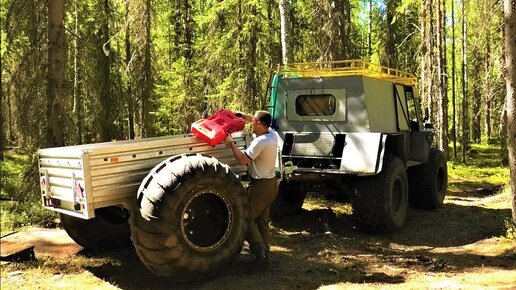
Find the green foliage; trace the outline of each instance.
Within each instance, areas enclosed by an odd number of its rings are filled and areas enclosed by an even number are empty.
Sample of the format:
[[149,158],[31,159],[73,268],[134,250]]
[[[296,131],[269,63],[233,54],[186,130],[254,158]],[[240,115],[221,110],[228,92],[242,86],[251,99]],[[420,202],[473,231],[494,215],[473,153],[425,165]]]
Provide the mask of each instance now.
[[22,181],[23,173],[28,164],[29,160],[28,156],[24,155],[21,155],[9,152],[4,152],[4,160],[0,162],[0,199],[13,199],[17,194]]
[[[1,233],[2,235],[20,227],[31,225],[50,226],[55,225],[56,214],[42,207],[39,192],[32,192],[26,195],[20,193],[28,189],[24,181],[24,177],[31,166],[31,162],[29,156],[12,153],[4,155],[4,161],[0,162],[1,177],[0,181],[1,188],[0,203]],[[37,181],[39,176],[31,174],[30,181]]]
[[1,223],[0,227],[1,231],[1,235],[8,233],[23,227],[36,225],[44,227],[56,227],[56,220],[58,216],[55,212],[45,209],[38,200],[26,200],[21,202],[9,201],[0,201],[0,213]]
[[516,224],[513,223],[511,218],[506,218],[504,221],[504,225],[506,229],[506,238],[513,241],[510,241],[513,243],[516,239]]

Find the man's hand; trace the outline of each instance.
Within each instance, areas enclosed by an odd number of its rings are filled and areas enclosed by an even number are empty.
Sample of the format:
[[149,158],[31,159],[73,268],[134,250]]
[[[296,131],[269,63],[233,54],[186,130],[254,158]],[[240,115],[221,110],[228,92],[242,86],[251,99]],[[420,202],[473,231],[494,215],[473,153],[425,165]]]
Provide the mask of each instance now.
[[233,114],[238,117],[243,118],[245,122],[250,123],[252,122],[252,117],[254,116],[238,111],[234,111]]
[[230,147],[232,145],[230,144],[234,142],[234,141],[232,136],[229,132],[225,139],[226,147]]

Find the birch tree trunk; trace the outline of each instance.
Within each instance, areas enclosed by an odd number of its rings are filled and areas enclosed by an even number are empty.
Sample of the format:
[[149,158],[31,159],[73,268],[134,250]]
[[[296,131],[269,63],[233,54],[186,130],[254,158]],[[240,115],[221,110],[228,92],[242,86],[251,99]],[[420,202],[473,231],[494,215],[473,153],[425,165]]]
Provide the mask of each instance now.
[[65,75],[65,41],[64,18],[64,0],[48,0],[48,60],[47,83],[47,100],[46,115],[47,121],[46,138],[47,146],[53,147],[64,146],[64,141],[63,131],[64,125],[64,119],[62,105],[64,95],[63,86]]
[[457,157],[457,149],[456,118],[456,78],[455,43],[455,12],[454,5],[455,1],[451,1],[451,15],[452,37],[452,50],[451,54],[452,54],[451,58],[452,62],[452,115],[452,127],[453,149],[453,155],[455,160]]
[[290,0],[280,0],[279,3],[280,16],[281,34],[282,58],[282,63],[285,64],[294,62],[293,58],[293,54],[291,46],[291,38],[290,40],[292,30],[291,23],[290,15],[291,11]]
[[485,97],[485,132],[488,143],[492,140],[492,122],[491,107],[492,109],[491,102],[492,95],[493,88],[492,90],[490,82],[491,70],[491,48],[490,44],[491,40],[490,33],[486,33],[486,47],[484,63],[485,63],[485,72],[483,89]]
[[437,23],[438,27],[437,31],[438,55],[438,62],[439,90],[439,100],[437,100],[438,104],[438,130],[439,148],[445,152],[446,156],[448,156],[448,104],[446,64],[446,39],[445,18],[446,10],[445,12],[446,0],[438,0],[437,2],[438,14]]
[[77,135],[76,140],[77,144],[82,144],[82,130],[83,126],[82,117],[82,97],[79,91],[79,67],[78,63],[79,53],[79,41],[78,37],[79,33],[78,28],[79,28],[78,17],[79,12],[77,7],[77,3],[74,3],[74,33],[75,33],[74,37],[73,66],[74,75],[73,84],[73,108],[72,112],[74,117],[75,126],[77,131],[76,133]]
[[462,161],[465,165],[466,161],[466,153],[468,148],[469,138],[469,131],[468,116],[467,109],[468,111],[467,92],[467,68],[466,45],[466,41],[467,33],[466,29],[465,0],[461,0],[462,20],[462,81],[462,139]]
[[507,138],[509,157],[510,176],[512,203],[512,221],[515,226],[516,224],[516,71],[514,67],[516,63],[516,0],[504,0],[504,7],[505,37],[505,48],[506,54],[505,58],[506,72],[506,84],[507,94],[506,98],[507,118]]

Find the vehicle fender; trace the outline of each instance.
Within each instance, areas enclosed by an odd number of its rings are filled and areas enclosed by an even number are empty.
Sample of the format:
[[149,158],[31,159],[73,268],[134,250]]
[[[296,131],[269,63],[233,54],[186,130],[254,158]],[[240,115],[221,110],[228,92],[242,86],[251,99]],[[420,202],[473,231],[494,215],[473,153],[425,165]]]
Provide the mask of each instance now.
[[343,149],[342,160],[340,168],[341,171],[363,175],[371,175],[379,173],[382,169],[386,145],[387,135],[380,133],[374,133],[364,132],[362,133],[346,133],[345,144]]

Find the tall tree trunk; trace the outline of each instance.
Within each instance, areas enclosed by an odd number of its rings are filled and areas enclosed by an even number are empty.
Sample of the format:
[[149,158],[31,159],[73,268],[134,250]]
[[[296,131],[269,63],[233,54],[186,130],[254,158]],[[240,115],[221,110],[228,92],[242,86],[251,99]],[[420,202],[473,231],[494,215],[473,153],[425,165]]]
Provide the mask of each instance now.
[[457,159],[457,143],[456,120],[456,70],[455,47],[455,12],[454,5],[455,1],[453,0],[451,2],[451,15],[452,37],[452,57],[451,55],[452,63],[452,120],[452,126],[453,148],[453,153],[454,159]]
[[144,85],[141,98],[141,106],[140,110],[142,123],[143,127],[141,128],[140,137],[146,137],[149,132],[152,125],[152,120],[148,117],[149,109],[149,102],[151,98],[153,83],[152,75],[151,50],[151,0],[145,0],[145,9],[144,13],[145,17],[145,33],[144,56],[144,81],[143,85]]
[[467,63],[466,50],[467,36],[466,25],[465,4],[465,0],[461,0],[462,21],[462,70],[462,139],[462,161],[465,165],[466,161],[466,153],[468,148],[469,140],[468,108],[467,95]]
[[13,133],[14,127],[14,120],[12,106],[12,99],[11,94],[9,88],[7,88],[6,96],[7,112],[7,119],[8,117],[7,125],[6,140],[7,144],[5,145],[9,146],[14,143],[15,137],[14,131]]
[[279,3],[280,16],[281,34],[282,58],[282,63],[285,64],[294,62],[290,36],[291,36],[292,29],[290,16],[291,8],[290,4],[290,0],[280,0]]
[[509,157],[510,176],[512,203],[512,221],[515,226],[516,224],[516,68],[515,70],[516,62],[516,4],[515,0],[504,0],[504,5],[505,39],[505,50],[506,54],[505,58],[506,78],[506,84],[507,128],[507,138]]
[[501,141],[500,148],[501,146],[500,155],[501,165],[504,166],[509,166],[509,164],[508,143],[507,145],[508,138],[505,138],[508,136],[507,131],[508,133],[507,122],[507,106],[504,102],[502,111],[500,117],[500,137]]
[[393,24],[394,17],[399,3],[395,0],[386,0],[386,19],[385,26],[386,33],[385,38],[385,58],[381,61],[387,66],[393,68],[397,68],[398,66],[397,60],[396,45],[396,33],[395,28]]
[[129,18],[129,13],[130,5],[129,7],[130,0],[126,0],[125,13],[125,60],[126,70],[128,77],[127,91],[126,100],[127,100],[128,128],[129,139],[135,139],[134,121],[135,111],[134,99],[132,87],[132,77],[130,71],[131,53],[131,43],[130,38],[131,28]]
[[438,109],[438,130],[439,148],[444,151],[448,157],[448,105],[447,84],[446,49],[445,16],[446,12],[445,10],[446,0],[438,0],[437,2],[438,14],[437,22],[438,30],[437,28],[438,57],[437,61],[439,74],[439,85],[438,92],[439,90]]
[[[1,54],[0,57],[0,161],[4,160],[5,137],[4,124],[4,96],[3,89],[4,91],[3,82],[3,58]],[[3,19],[1,13],[3,9],[3,2],[1,2],[0,5],[0,29],[4,30],[3,29]],[[3,48],[3,44],[1,34],[0,37],[0,49]],[[0,178],[4,178],[1,175],[2,171],[0,171]]]
[[47,146],[51,147],[64,146],[64,140],[63,131],[64,125],[64,116],[62,107],[62,103],[64,98],[63,86],[65,75],[65,41],[64,18],[64,0],[48,0],[48,60],[47,83],[47,104],[46,115],[47,123],[46,138]]
[[[471,137],[473,142],[478,143],[480,142],[481,134],[480,128],[481,112],[481,108],[480,103],[482,102],[481,97],[481,75],[480,77],[481,69],[475,69],[471,71],[472,88],[473,90],[472,94],[471,107],[472,112],[471,133]],[[479,57],[472,57],[472,67],[477,68],[481,68],[482,65]],[[476,46],[472,46],[471,54],[475,56],[479,56],[480,54],[479,48]]]
[[113,85],[111,72],[112,60],[111,53],[112,55],[110,40],[110,32],[109,23],[111,15],[110,0],[103,0],[102,5],[102,16],[99,33],[99,40],[101,41],[99,48],[98,68],[100,75],[100,117],[98,123],[100,127],[100,140],[104,142],[106,141],[110,141],[115,138],[114,130],[115,110],[114,101],[111,86]]
[[421,92],[422,102],[429,111],[430,115],[428,116],[435,122],[435,109],[433,105],[435,101],[433,97],[434,87],[434,73],[433,64],[435,60],[434,57],[434,34],[433,11],[433,0],[422,0],[422,14],[421,18],[422,24],[422,53],[421,76]]
[[73,86],[73,108],[72,110],[73,118],[77,132],[76,133],[76,140],[77,144],[82,144],[82,126],[83,122],[82,117],[82,97],[79,90],[79,69],[78,60],[79,54],[78,27],[79,29],[78,16],[79,12],[77,8],[77,4],[75,1],[74,6],[74,35],[73,68],[74,73]]
[[[372,32],[373,12],[373,0],[369,0],[369,4],[368,8],[369,8],[368,31],[367,35],[368,45],[367,58],[370,59],[372,55]],[[426,0],[423,0],[423,4],[425,1]]]
[[[184,42],[185,46],[184,56],[186,60],[187,67],[190,68],[192,60],[192,49],[193,43],[192,34],[193,36],[192,29],[192,24],[191,17],[192,19],[191,10],[191,6],[189,2],[189,0],[184,0],[183,23],[184,27],[185,43]],[[188,82],[187,87],[187,89],[190,85]]]
[[342,5],[343,16],[341,21],[340,30],[340,37],[342,49],[341,56],[341,60],[348,59],[351,53],[352,48],[351,47],[351,43],[348,39],[351,32],[351,5],[349,0],[342,0],[338,2]]
[[[247,77],[249,93],[248,108],[256,108],[256,98],[258,94],[257,90],[256,73],[257,61],[257,57],[258,29],[258,21],[256,18],[257,16],[252,18],[249,40],[249,62],[247,71],[248,77]],[[251,7],[250,15],[257,15],[257,8],[255,2]]]
[[492,133],[492,123],[491,117],[492,119],[491,113],[492,105],[491,107],[492,90],[490,81],[491,81],[491,48],[490,44],[491,40],[489,31],[486,34],[486,48],[484,60],[485,66],[485,73],[483,89],[486,107],[485,108],[485,132],[488,143],[491,141]]

